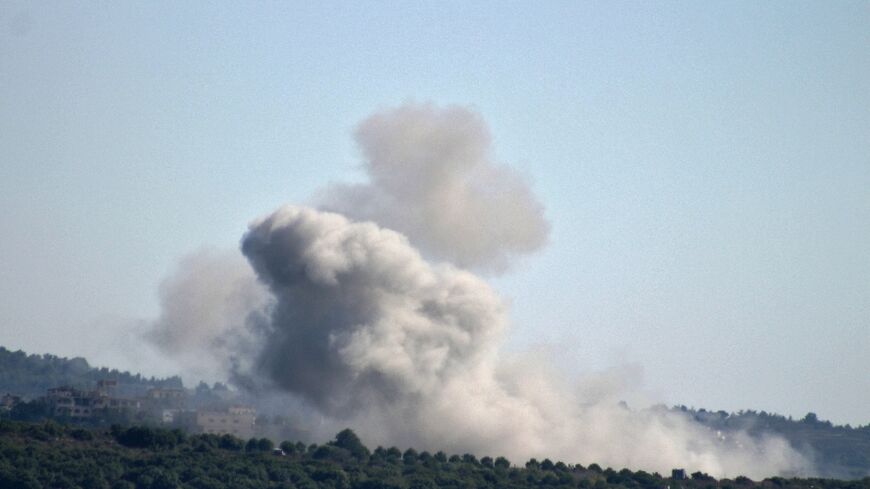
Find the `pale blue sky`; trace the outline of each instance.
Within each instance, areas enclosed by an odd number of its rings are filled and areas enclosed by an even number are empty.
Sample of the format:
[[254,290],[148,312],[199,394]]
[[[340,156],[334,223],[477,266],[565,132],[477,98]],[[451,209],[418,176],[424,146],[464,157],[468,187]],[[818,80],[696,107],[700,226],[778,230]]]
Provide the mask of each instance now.
[[810,410],[839,423],[870,424],[870,100],[870,2],[543,2],[402,2],[218,3],[172,2],[41,3],[6,0],[0,8],[0,344],[36,352],[85,355],[123,365],[130,352],[98,350],[129,330],[131,320],[152,317],[157,311],[157,286],[179,257],[202,246],[234,248],[249,220],[287,202],[304,202],[328,181],[360,179],[359,160],[351,135],[354,125],[373,111],[411,100],[471,106],[490,124],[497,157],[530,177],[554,227],[548,247],[493,283],[512,303],[511,349],[545,346],[567,371],[585,372],[628,363],[642,366],[646,387],[667,402],[730,410],[753,408],[801,416]]

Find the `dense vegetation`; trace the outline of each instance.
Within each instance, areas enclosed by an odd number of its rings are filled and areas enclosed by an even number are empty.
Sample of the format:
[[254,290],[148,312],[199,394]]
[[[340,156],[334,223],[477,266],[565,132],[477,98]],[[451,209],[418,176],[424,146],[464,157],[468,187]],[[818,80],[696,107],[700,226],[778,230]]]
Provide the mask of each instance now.
[[[798,420],[764,412],[742,411],[735,413],[691,409],[681,406],[672,409],[681,411],[712,429],[721,431],[746,430],[752,434],[773,433],[783,436],[796,448],[813,456],[818,473],[824,477],[842,479],[859,479],[870,476],[870,425],[854,427],[833,425],[811,413]],[[45,402],[39,399],[48,388],[66,385],[82,388],[90,388],[100,379],[116,379],[126,395],[133,396],[138,389],[140,394],[149,387],[182,387],[181,379],[177,377],[158,379],[105,368],[92,368],[84,358],[67,359],[51,355],[32,355],[0,347],[0,395],[6,392],[32,399],[18,404],[7,412],[0,411],[0,417],[20,421],[41,422],[51,418]],[[88,428],[106,429],[113,424],[158,424],[157,420],[148,419],[146,413],[108,411],[85,420],[56,419],[63,423],[76,423]],[[217,405],[228,398],[228,387],[218,383],[213,388],[201,382],[196,388],[189,390],[188,406],[194,408]],[[277,439],[294,436],[284,420],[267,432]],[[255,399],[237,398],[239,402],[254,403]],[[258,423],[263,423],[267,416],[260,416]]]
[[90,388],[100,379],[116,379],[120,385],[130,387],[140,386],[144,388],[148,386],[181,388],[182,384],[181,379],[176,376],[164,379],[144,377],[140,375],[106,368],[93,368],[83,357],[69,359],[48,354],[41,355],[27,354],[22,351],[12,351],[0,346],[0,393],[6,392],[27,397],[35,397],[45,395],[46,389],[61,386],[70,386],[80,388]]
[[245,442],[228,435],[186,435],[182,432],[144,427],[115,427],[100,431],[48,422],[27,423],[0,420],[0,487],[11,489],[68,488],[96,489],[247,488],[413,489],[424,488],[515,488],[660,489],[667,487],[686,489],[870,489],[870,478],[856,481],[772,478],[757,482],[741,477],[716,481],[705,474],[696,473],[686,480],[676,480],[640,471],[602,469],[595,464],[585,467],[546,460],[530,460],[518,468],[503,458],[477,457],[471,454],[451,455],[379,447],[370,452],[350,429],[339,433],[333,441],[320,445],[286,442],[279,444],[287,456],[274,455],[272,442],[266,439],[252,439]]

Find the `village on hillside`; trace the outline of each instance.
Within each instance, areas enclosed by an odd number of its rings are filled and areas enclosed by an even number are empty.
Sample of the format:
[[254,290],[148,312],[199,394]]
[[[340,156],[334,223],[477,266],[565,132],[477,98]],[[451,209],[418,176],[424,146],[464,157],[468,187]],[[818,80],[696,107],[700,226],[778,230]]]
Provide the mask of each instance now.
[[178,428],[190,433],[227,434],[243,439],[266,435],[275,428],[275,422],[269,422],[262,416],[258,426],[256,409],[251,406],[237,403],[234,391],[217,389],[210,391],[210,403],[199,399],[194,401],[186,388],[156,387],[134,389],[119,385],[116,379],[102,379],[91,390],[68,386],[59,386],[47,389],[44,395],[30,400],[10,393],[0,395],[0,413],[9,414],[18,408],[21,412],[28,406],[37,406],[49,417],[87,424],[95,424],[113,421],[148,421],[153,424],[168,428]]

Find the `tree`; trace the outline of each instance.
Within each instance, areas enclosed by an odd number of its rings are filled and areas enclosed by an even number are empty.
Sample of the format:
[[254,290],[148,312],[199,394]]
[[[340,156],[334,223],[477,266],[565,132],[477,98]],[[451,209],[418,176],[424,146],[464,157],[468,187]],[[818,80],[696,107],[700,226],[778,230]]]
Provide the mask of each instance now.
[[476,458],[473,454],[467,453],[462,455],[462,461],[469,464],[477,465],[478,463],[477,459]]
[[711,481],[715,480],[714,478],[705,473],[698,471],[691,474],[691,478],[692,480],[701,481]]
[[330,460],[343,463],[348,461],[353,458],[348,450],[330,444],[326,444],[318,447],[311,456],[315,459],[322,460]]
[[244,443],[242,440],[235,437],[229,434],[225,434],[220,437],[220,440],[218,446],[222,449],[234,451],[240,451],[244,447]]
[[330,444],[346,450],[351,453],[351,455],[360,460],[367,459],[370,455],[368,448],[364,445],[356,434],[351,429],[347,428],[338,433]]
[[408,465],[412,465],[417,462],[418,457],[418,453],[412,448],[408,448],[403,454],[402,458],[404,463]]
[[12,407],[10,414],[11,419],[22,421],[37,421],[49,417],[50,413],[47,404],[42,400],[37,399],[29,402],[19,402]]
[[285,454],[289,455],[293,454],[296,450],[296,444],[292,442],[288,441],[283,441],[279,446],[285,453]]
[[257,443],[257,449],[262,452],[271,452],[274,448],[274,443],[270,439],[266,438],[260,438]]
[[388,462],[392,463],[396,463],[402,457],[402,453],[397,447],[393,446],[386,450],[386,458]]

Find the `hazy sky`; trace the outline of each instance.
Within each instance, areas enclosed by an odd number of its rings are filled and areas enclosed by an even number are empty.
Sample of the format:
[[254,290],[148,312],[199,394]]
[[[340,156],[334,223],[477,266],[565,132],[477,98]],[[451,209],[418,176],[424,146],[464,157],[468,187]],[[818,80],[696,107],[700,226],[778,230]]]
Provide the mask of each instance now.
[[511,349],[542,348],[570,373],[625,367],[642,369],[644,386],[666,402],[729,410],[749,408],[802,416],[809,410],[837,423],[870,424],[870,84],[870,2],[687,2],[581,3],[433,2],[262,4],[170,2],[46,3],[3,1],[0,14],[0,344],[29,351],[86,356],[100,363],[164,373],[164,367],[137,365],[135,323],[157,315],[157,286],[183,255],[203,247],[234,249],[250,220],[288,202],[303,203],[330,181],[359,181],[361,160],[352,138],[353,127],[372,112],[409,101],[464,105],[480,112],[490,127],[497,159],[529,177],[552,225],[549,245],[492,283],[511,303]]

